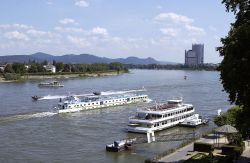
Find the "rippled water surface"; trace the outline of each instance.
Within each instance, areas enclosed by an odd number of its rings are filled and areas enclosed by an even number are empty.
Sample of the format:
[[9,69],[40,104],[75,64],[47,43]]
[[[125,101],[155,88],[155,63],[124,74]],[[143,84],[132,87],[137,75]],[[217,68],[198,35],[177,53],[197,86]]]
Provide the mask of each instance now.
[[[80,94],[89,93],[95,91],[117,91],[141,88],[143,85],[148,91],[143,93],[148,94],[150,98],[158,102],[161,102],[174,97],[183,97],[185,102],[193,104],[197,112],[205,116],[210,117],[216,115],[217,109],[226,110],[229,106],[225,92],[222,92],[222,85],[220,84],[218,72],[197,71],[137,70],[133,70],[129,73],[116,76],[107,77],[89,78],[69,79],[60,81],[66,86],[57,89],[45,88],[40,88],[36,85],[41,81],[32,81],[13,83],[0,83],[0,162],[101,162],[106,162],[110,163],[117,162],[127,162],[131,163],[142,162],[147,158],[151,157],[167,149],[175,147],[179,142],[166,142],[137,145],[133,151],[116,153],[109,153],[105,151],[105,144],[112,143],[115,139],[138,136],[143,136],[140,134],[132,134],[125,131],[126,126],[128,122],[128,117],[134,115],[137,108],[142,107],[139,105],[122,106],[96,110],[65,114],[54,114],[52,108],[57,104],[58,100],[52,98],[56,96],[64,96],[68,94]],[[191,129],[175,127],[173,128],[156,133],[157,136],[164,134],[186,132],[192,131]],[[42,100],[35,102],[30,99],[32,95],[47,96],[47,100]],[[209,126],[197,128],[195,132],[203,132],[213,127],[211,124]],[[187,76],[187,81],[182,77]]]

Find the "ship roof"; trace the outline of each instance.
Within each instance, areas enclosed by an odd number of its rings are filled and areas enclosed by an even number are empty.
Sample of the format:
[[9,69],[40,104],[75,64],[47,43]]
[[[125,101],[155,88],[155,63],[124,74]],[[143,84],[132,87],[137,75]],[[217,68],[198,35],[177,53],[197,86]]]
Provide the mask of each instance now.
[[141,109],[136,112],[139,113],[148,113],[161,114],[172,111],[172,110],[181,108],[190,106],[194,106],[192,104],[188,104],[174,105],[170,105],[166,103],[164,104],[160,104],[153,106]]

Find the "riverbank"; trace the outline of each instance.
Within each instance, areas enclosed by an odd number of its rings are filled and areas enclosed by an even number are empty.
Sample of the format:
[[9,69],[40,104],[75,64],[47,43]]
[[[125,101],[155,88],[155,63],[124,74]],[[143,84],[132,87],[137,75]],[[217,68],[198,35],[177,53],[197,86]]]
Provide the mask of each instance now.
[[91,77],[96,77],[109,76],[120,75],[118,74],[128,73],[124,71],[107,71],[109,72],[104,72],[86,73],[57,73],[53,74],[49,73],[45,74],[27,74],[20,76],[20,79],[18,80],[6,80],[2,74],[0,77],[0,83],[4,83],[15,82],[29,80],[38,80],[55,79],[65,79],[74,78]]
[[[194,157],[199,155],[203,155],[207,156],[208,154],[208,152],[201,152],[195,151],[193,150],[194,146],[194,143],[202,143],[214,145],[214,144],[216,140],[214,139],[217,139],[218,142],[225,142],[221,144],[227,144],[228,142],[227,138],[225,136],[219,137],[216,138],[212,133],[208,135],[203,137],[196,140],[191,143],[189,143],[183,147],[179,148],[178,148],[171,153],[164,156],[160,158],[154,160],[151,162],[158,163],[178,162],[190,162],[190,159],[194,159]],[[244,141],[245,149],[245,150],[240,157],[236,162],[242,163],[250,160],[250,152],[249,154],[250,148],[249,141]],[[223,157],[225,161],[226,160],[226,156],[222,154],[222,150],[217,148],[213,150],[212,155],[215,157]]]

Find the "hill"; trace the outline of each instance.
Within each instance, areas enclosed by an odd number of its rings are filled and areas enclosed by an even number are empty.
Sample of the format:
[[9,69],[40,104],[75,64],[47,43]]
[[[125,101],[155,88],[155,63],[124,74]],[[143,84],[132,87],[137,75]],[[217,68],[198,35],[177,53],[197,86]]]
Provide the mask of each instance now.
[[84,63],[88,64],[95,63],[106,63],[119,62],[125,64],[146,64],[144,65],[153,64],[176,64],[172,62],[164,62],[158,61],[151,57],[145,58],[132,57],[122,58],[113,59],[104,57],[99,57],[95,55],[87,54],[79,54],[81,55],[69,54],[60,56],[56,56],[49,54],[39,52],[29,55],[14,55],[4,56],[0,56],[0,63],[4,63],[23,62],[28,62],[29,60],[42,61],[46,60],[50,62],[54,61],[52,60],[59,61],[64,63],[77,64]]

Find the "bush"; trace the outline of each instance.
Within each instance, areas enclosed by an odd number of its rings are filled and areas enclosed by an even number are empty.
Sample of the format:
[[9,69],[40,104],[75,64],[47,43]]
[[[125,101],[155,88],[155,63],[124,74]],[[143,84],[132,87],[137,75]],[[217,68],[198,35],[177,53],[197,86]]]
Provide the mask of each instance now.
[[230,155],[234,153],[234,148],[237,146],[229,145],[225,145],[221,147],[222,151],[222,154],[226,155]]
[[245,149],[245,145],[244,142],[240,144],[242,145],[240,146],[226,145],[222,146],[222,154],[227,155],[235,156],[234,157],[234,159],[238,159],[244,150]]
[[205,152],[209,152],[213,151],[213,145],[212,144],[197,142],[195,142],[194,145],[194,151]]
[[10,73],[5,73],[4,76],[5,80],[20,80],[21,78],[20,74]]
[[232,107],[225,112],[218,116],[214,118],[214,123],[218,126],[222,126],[227,124],[230,125],[235,126],[236,124],[237,119],[236,121],[237,114],[239,114],[239,113],[242,109],[242,107],[238,106],[234,106]]

